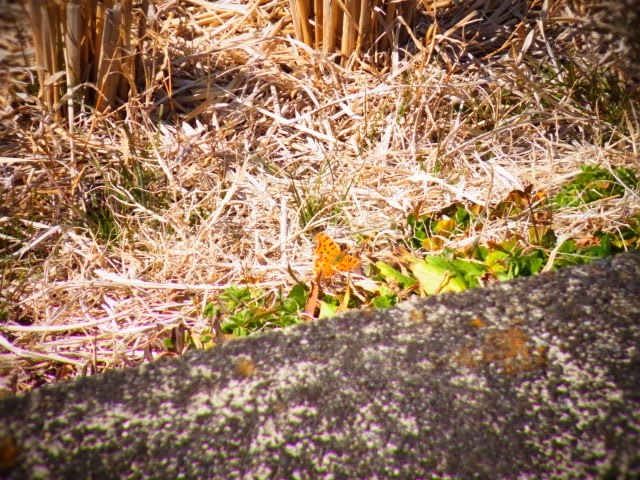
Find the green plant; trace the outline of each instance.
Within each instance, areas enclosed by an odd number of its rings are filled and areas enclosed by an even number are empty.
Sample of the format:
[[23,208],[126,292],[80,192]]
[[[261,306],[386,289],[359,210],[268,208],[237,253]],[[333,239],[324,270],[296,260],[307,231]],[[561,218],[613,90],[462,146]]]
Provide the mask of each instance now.
[[629,98],[624,83],[612,73],[610,68],[598,67],[585,71],[572,61],[563,63],[563,73],[564,83],[569,90],[569,94],[573,99],[576,105],[581,105],[587,112],[594,112],[608,123],[616,127],[624,127],[626,113],[628,109]]
[[555,208],[570,208],[582,206],[602,199],[623,195],[626,188],[631,189],[637,188],[638,182],[634,171],[623,167],[616,168],[610,171],[598,165],[583,165],[581,168],[581,173],[573,180],[563,187],[555,197],[553,204]]
[[307,194],[301,194],[295,187],[292,190],[294,196],[294,200],[297,206],[300,220],[300,225],[304,227],[309,224],[315,219],[324,211],[331,208],[331,203],[329,198],[321,195]]
[[112,207],[108,205],[106,200],[102,191],[94,191],[89,194],[88,200],[85,204],[85,218],[92,231],[95,233],[98,238],[102,239],[105,243],[110,244],[118,239],[121,231]]
[[267,294],[259,290],[248,287],[229,287],[222,292],[215,302],[209,302],[204,309],[204,315],[209,318],[219,317],[222,330],[225,334],[230,334],[241,337],[267,329],[281,328],[302,322],[299,315],[305,305],[308,292],[306,285],[296,284],[287,296]]
[[411,235],[409,242],[413,248],[419,248],[423,247],[430,251],[439,249],[442,245],[441,239],[465,234],[482,212],[482,207],[478,205],[474,205],[467,207],[460,203],[456,202],[438,211],[429,213],[424,215],[414,212],[410,213],[407,218],[407,222]]
[[[139,218],[139,211],[158,213],[168,208],[171,203],[167,190],[158,191],[157,185],[162,181],[157,170],[149,167],[144,161],[149,153],[142,149],[143,158],[127,162],[121,162],[115,166],[102,166],[96,158],[91,160],[92,165],[99,173],[100,184],[86,187],[90,189],[85,196],[84,212],[80,212],[83,218],[84,224],[94,232],[96,236],[108,244],[115,242],[125,234],[130,234],[134,229],[129,227],[129,222]],[[133,154],[136,148],[131,147]]]
[[[408,243],[412,248],[433,253],[421,260],[406,253],[401,261],[408,265],[412,276],[406,277],[392,267],[381,262],[377,263],[380,279],[389,283],[402,283],[406,286],[415,280],[421,292],[429,295],[450,291],[459,291],[481,285],[492,280],[503,281],[539,273],[545,268],[554,270],[563,266],[585,263],[632,248],[640,248],[640,214],[628,219],[628,225],[613,232],[596,231],[588,244],[578,244],[575,240],[563,238],[561,245],[548,219],[548,204],[555,209],[579,206],[604,198],[623,195],[626,189],[636,189],[638,184],[634,171],[621,167],[610,171],[598,166],[583,165],[578,176],[562,188],[555,197],[548,199],[545,192],[532,193],[530,185],[523,190],[515,190],[484,215],[482,206],[455,203],[439,211],[420,215],[413,211],[407,218],[410,236]],[[447,239],[467,236],[474,227],[481,227],[485,220],[518,217],[531,223],[527,237],[514,236],[500,243],[489,242],[485,245],[473,245],[465,251],[456,251],[442,247]],[[552,258],[551,249],[556,250]]]

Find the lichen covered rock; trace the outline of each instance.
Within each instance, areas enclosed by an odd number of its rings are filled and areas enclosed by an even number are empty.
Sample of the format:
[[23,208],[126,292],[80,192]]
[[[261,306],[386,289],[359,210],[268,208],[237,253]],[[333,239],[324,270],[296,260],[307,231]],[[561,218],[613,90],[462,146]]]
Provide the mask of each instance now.
[[417,300],[386,311],[353,313],[329,320],[226,343],[220,348],[40,389],[26,395],[0,401],[0,475],[9,478],[425,478],[437,477],[484,478],[638,478],[640,469],[640,254],[630,253],[580,267],[470,291]]

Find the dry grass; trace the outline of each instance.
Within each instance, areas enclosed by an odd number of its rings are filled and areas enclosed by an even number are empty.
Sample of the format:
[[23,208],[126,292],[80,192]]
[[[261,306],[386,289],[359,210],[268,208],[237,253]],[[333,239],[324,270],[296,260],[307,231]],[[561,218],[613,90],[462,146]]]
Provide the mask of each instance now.
[[[326,230],[341,241],[363,244],[363,258],[394,259],[394,249],[406,239],[406,216],[421,202],[426,211],[460,200],[492,206],[512,190],[532,182],[535,190],[552,191],[572,177],[583,163],[638,169],[638,63],[633,53],[630,5],[561,1],[537,2],[421,2],[406,42],[375,50],[390,57],[384,65],[353,54],[342,67],[328,54],[296,40],[287,3],[270,0],[210,2],[173,0],[154,3],[141,44],[143,73],[130,99],[111,113],[76,115],[73,132],[35,96],[37,72],[21,7],[9,3],[2,25],[0,119],[0,383],[5,392],[23,391],[65,378],[140,363],[162,351],[161,336],[182,322],[196,332],[209,326],[202,307],[229,285],[255,284],[267,292],[287,291],[294,283],[290,270],[300,279],[310,278],[314,234]],[[614,229],[639,210],[638,192],[629,191],[623,198],[605,200],[584,211],[559,211],[553,222],[557,233],[587,238],[596,228]],[[498,240],[528,226],[495,221],[480,231],[481,241]]]

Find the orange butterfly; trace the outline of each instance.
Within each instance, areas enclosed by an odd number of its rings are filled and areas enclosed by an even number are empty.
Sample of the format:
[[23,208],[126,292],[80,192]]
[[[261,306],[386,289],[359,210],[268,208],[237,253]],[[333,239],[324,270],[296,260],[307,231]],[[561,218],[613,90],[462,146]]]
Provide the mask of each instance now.
[[327,278],[331,277],[335,271],[346,272],[350,272],[359,266],[361,262],[358,258],[347,254],[341,250],[338,244],[330,237],[324,233],[320,233],[316,236],[317,246],[314,252],[314,263],[313,270],[315,277],[321,273],[323,278]]

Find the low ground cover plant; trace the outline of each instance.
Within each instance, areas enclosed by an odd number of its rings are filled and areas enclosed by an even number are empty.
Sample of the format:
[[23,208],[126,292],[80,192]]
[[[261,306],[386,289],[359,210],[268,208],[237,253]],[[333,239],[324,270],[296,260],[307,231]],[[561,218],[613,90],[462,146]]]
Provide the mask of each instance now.
[[[640,248],[640,213],[628,219],[628,224],[611,233],[599,230],[578,242],[567,235],[558,238],[552,227],[552,212],[569,206],[584,210],[601,200],[624,196],[626,190],[637,191],[638,183],[634,171],[623,167],[610,172],[600,166],[582,165],[580,174],[559,189],[557,194],[549,198],[546,192],[533,192],[530,185],[524,190],[511,191],[504,200],[488,210],[479,205],[453,204],[439,211],[426,213],[412,212],[406,217],[409,235],[405,243],[418,257],[401,248],[393,265],[383,261],[371,261],[363,273],[366,281],[361,282],[349,275],[351,269],[326,274],[329,279],[341,273],[347,278],[342,287],[321,296],[316,310],[305,312],[313,285],[298,282],[287,296],[273,297],[251,288],[230,287],[213,302],[206,304],[204,315],[211,318],[222,315],[222,332],[236,338],[272,328],[280,328],[305,321],[304,312],[311,316],[330,317],[341,311],[358,308],[388,308],[413,295],[433,295],[445,292],[456,292],[484,286],[491,282],[512,280],[571,265],[585,264],[617,253]],[[458,249],[446,247],[444,243],[456,238],[470,239],[483,229],[483,217],[488,218],[519,219],[529,226],[526,237],[514,234],[500,243],[492,242],[482,245],[477,241]],[[205,346],[216,346],[207,327],[203,332]],[[354,289],[360,295],[351,295],[348,288]]]

